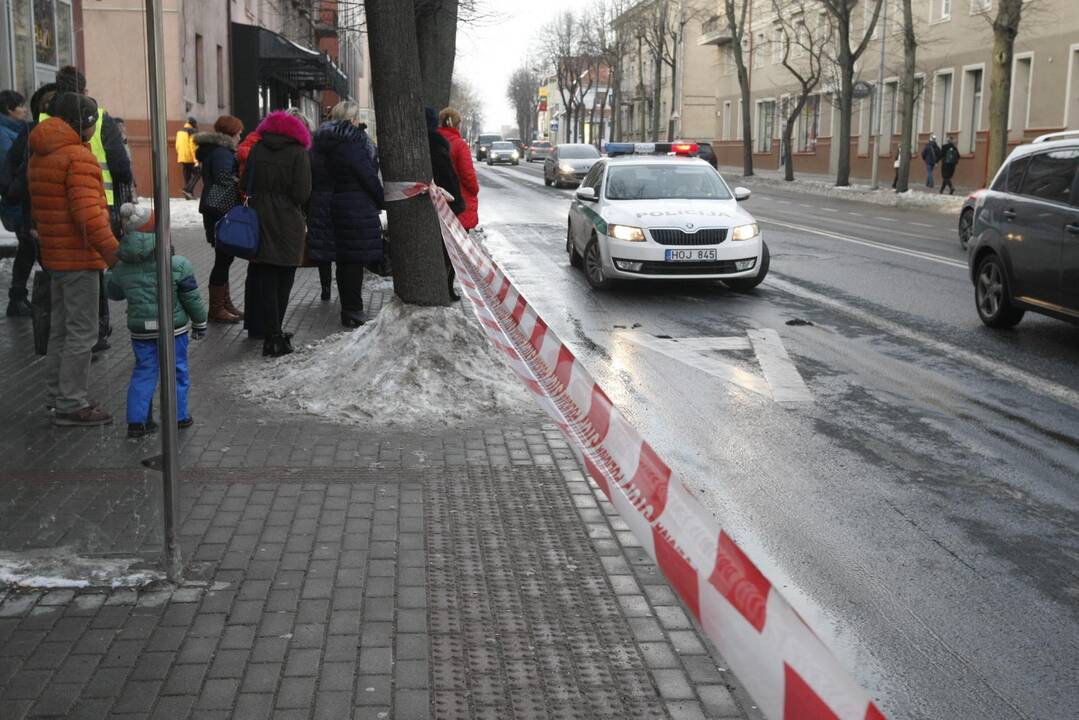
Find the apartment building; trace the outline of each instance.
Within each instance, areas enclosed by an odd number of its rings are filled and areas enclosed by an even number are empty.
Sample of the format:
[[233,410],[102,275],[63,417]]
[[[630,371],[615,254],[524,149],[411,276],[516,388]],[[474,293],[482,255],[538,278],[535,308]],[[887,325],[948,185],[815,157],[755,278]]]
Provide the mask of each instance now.
[[[996,0],[913,0],[917,51],[914,123],[919,147],[932,134],[954,137],[963,155],[955,180],[971,188],[985,183],[992,20]],[[688,18],[680,38],[678,78],[672,78],[667,67],[662,74],[664,86],[676,81],[675,104],[661,107],[663,123],[676,116],[680,138],[712,139],[722,164],[742,165],[741,98],[729,31],[722,0],[666,0],[678,9],[671,16]],[[1032,0],[1027,4],[1016,43],[1010,104],[1009,143],[1015,145],[1046,132],[1079,127],[1079,14],[1074,0]],[[783,66],[781,17],[789,21],[796,13],[809,14],[804,25],[813,30],[832,20],[813,0],[754,0],[748,9],[742,48],[749,72],[753,146],[756,167],[778,168],[787,149],[781,147],[781,130],[796,97],[797,82]],[[887,21],[882,18],[857,66],[856,79],[878,85],[881,43],[885,51],[883,91],[855,101],[852,117],[851,172],[856,180],[870,177],[873,151],[891,159],[898,145],[901,122],[898,80],[904,58],[900,0],[887,0]],[[797,171],[835,173],[839,147],[834,141],[839,125],[834,67],[797,117],[791,149]],[[651,65],[646,47],[634,46],[623,81],[623,125],[626,139],[651,139],[639,115],[650,94]],[[864,31],[876,3],[872,0],[857,0],[853,36]],[[884,140],[877,149],[875,140],[876,122],[880,122]],[[638,8],[660,0],[645,0]],[[881,112],[874,106],[880,97]]]

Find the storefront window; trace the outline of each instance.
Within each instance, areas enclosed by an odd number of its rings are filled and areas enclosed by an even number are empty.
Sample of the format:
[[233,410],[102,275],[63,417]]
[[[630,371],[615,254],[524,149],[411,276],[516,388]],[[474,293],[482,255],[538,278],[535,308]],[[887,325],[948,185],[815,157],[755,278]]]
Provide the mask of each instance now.
[[32,12],[30,0],[13,0],[12,4],[13,38],[15,61],[15,85],[17,90],[28,97],[36,87],[35,78],[35,67],[33,27]]
[[58,51],[56,37],[56,29],[55,8],[53,0],[34,0],[33,7],[34,24],[35,56],[37,62],[41,64],[56,66]]
[[72,11],[70,3],[59,1],[56,5],[56,20],[58,56],[58,66],[73,65],[75,61],[73,43]]

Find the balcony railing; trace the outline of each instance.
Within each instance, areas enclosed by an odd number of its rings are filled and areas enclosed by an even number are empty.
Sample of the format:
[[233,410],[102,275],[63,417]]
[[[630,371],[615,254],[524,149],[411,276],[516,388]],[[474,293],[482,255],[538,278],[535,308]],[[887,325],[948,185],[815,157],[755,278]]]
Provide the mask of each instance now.
[[721,46],[732,41],[732,36],[728,25],[724,17],[714,15],[702,23],[701,30],[701,35],[697,43],[702,46],[707,45],[712,45]]

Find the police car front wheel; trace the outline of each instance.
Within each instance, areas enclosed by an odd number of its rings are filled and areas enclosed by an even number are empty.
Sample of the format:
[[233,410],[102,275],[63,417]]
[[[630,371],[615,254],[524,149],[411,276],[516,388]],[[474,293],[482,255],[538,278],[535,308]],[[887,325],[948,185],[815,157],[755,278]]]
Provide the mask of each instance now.
[[613,281],[607,278],[604,272],[601,253],[597,238],[593,236],[590,241],[585,250],[584,257],[584,269],[587,281],[593,289],[602,290],[608,289],[612,286]]
[[768,272],[770,265],[770,254],[767,245],[762,242],[762,257],[758,272],[755,276],[743,278],[732,278],[723,281],[732,290],[739,292],[746,292],[754,289],[763,281]]

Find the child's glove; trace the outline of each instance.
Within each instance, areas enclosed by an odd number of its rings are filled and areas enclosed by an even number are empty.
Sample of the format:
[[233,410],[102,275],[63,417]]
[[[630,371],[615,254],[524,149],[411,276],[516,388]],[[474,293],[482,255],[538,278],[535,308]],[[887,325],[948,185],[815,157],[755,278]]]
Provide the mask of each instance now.
[[196,341],[203,339],[207,333],[207,326],[193,326],[192,328],[191,335],[192,339]]

